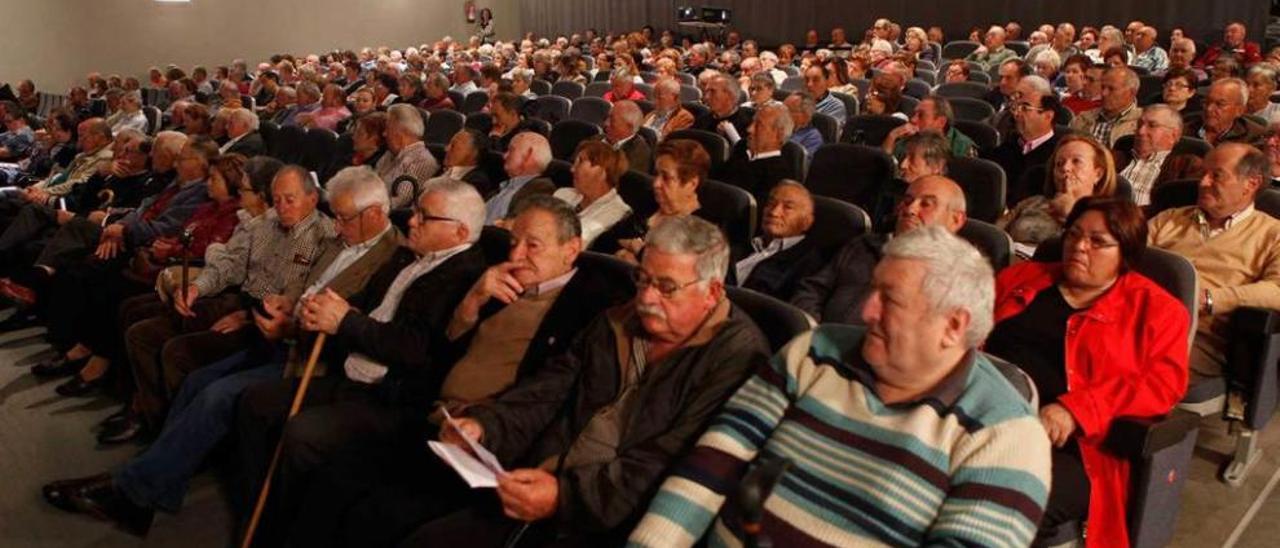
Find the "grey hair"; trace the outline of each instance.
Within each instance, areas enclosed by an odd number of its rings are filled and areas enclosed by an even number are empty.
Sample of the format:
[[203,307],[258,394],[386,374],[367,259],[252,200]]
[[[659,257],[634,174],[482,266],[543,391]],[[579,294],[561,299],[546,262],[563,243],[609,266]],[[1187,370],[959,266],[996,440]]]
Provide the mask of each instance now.
[[672,78],[666,78],[661,80],[660,80],[654,84],[654,92],[655,94],[661,91],[671,93],[678,97],[681,90],[680,83]]
[[355,207],[361,211],[369,207],[378,206],[384,214],[389,213],[390,209],[390,201],[387,186],[379,176],[369,166],[356,166],[345,168],[336,173],[325,186],[331,204],[334,197],[343,194],[350,194]]
[[646,234],[644,247],[658,250],[665,253],[693,255],[697,257],[695,267],[700,281],[724,281],[729,263],[729,248],[725,236],[717,226],[696,216],[687,215],[679,217],[671,217],[664,220]]
[[629,82],[633,81],[634,75],[630,69],[624,65],[614,68],[610,75],[610,81],[624,80]]
[[508,150],[516,148],[517,143],[526,143],[532,152],[532,160],[538,169],[539,173],[544,172],[553,158],[552,153],[548,139],[544,136],[538,133],[530,131],[524,131],[516,135],[512,140]]
[[1108,72],[1113,71],[1119,71],[1124,77],[1124,84],[1127,89],[1136,92],[1140,86],[1140,79],[1136,73],[1136,72],[1126,66],[1127,67],[1116,67],[1108,69]]
[[159,148],[164,149],[173,156],[177,156],[188,139],[187,135],[177,131],[169,130],[165,130],[159,132],[155,137],[153,143],[153,148]]
[[1106,38],[1114,43],[1124,45],[1124,35],[1119,29],[1113,28],[1103,28],[1099,34],[1099,41]]
[[1050,95],[1054,93],[1051,84],[1044,78],[1038,75],[1032,75],[1024,76],[1021,80],[1021,82],[1029,85],[1034,89],[1036,93],[1042,96]]
[[798,97],[800,101],[800,108],[807,116],[812,117],[816,110],[816,102],[813,96],[806,91],[796,91],[791,93],[789,97]]
[[1246,82],[1240,78],[1230,77],[1213,82],[1210,88],[1230,84],[1235,85],[1239,91],[1239,98],[1242,105],[1248,103],[1248,87]]
[[400,130],[416,138],[421,138],[424,132],[424,123],[421,113],[413,105],[402,103],[390,106],[387,111],[389,117],[389,121],[393,122]]
[[770,111],[774,112],[773,129],[782,133],[782,137],[784,142],[791,137],[794,130],[794,122],[791,117],[788,108],[783,104],[775,101],[762,105],[758,105],[757,116],[763,112]]
[[311,82],[302,82],[297,87],[297,93],[301,95],[304,94],[312,98],[317,100],[321,98],[321,92],[319,87],[315,84]]
[[920,290],[929,302],[931,312],[945,314],[957,310],[965,310],[970,320],[963,338],[967,348],[976,348],[987,337],[993,327],[994,273],[988,261],[971,244],[940,226],[930,225],[894,237],[883,249],[884,258],[922,261],[926,269]]
[[776,89],[776,82],[771,75],[760,71],[751,77],[751,83],[764,86],[771,90]]
[[1043,60],[1052,64],[1055,68],[1056,71],[1061,65],[1062,60],[1059,53],[1051,47],[1046,47],[1039,51],[1032,61],[1033,64],[1037,63]]
[[563,244],[575,238],[580,238],[582,234],[581,222],[577,214],[569,204],[558,198],[545,194],[535,194],[524,198],[515,204],[514,215],[519,216],[530,210],[538,210],[548,213],[554,218],[557,229],[557,238],[559,243]]
[[425,185],[418,200],[422,200],[429,193],[436,192],[442,194],[444,201],[444,206],[448,215],[460,221],[468,230],[468,242],[473,243],[479,240],[485,223],[486,212],[484,199],[476,189],[470,184],[460,180],[448,178],[438,178],[429,180]]
[[1148,106],[1144,109],[1144,113],[1151,113],[1165,118],[1170,121],[1176,130],[1181,134],[1184,129],[1183,120],[1180,112],[1168,105],[1163,103],[1157,103]]
[[1248,70],[1247,75],[1248,77],[1252,77],[1258,75],[1264,76],[1268,80],[1275,84],[1277,76],[1277,69],[1275,66],[1268,63],[1259,63],[1254,65]]
[[1222,144],[1223,147],[1244,147],[1244,154],[1240,157],[1234,170],[1236,177],[1243,179],[1258,177],[1262,182],[1255,191],[1255,197],[1260,190],[1266,187],[1271,178],[1271,163],[1267,154],[1257,148],[1244,143],[1229,143]]
[[114,133],[114,140],[116,141],[141,142],[147,140],[148,136],[144,132],[131,128],[126,128]]
[[510,74],[510,79],[513,81],[519,81],[528,83],[531,82],[533,73],[528,69],[521,69],[517,68],[512,70]]
[[122,100],[127,100],[132,102],[136,102],[138,105],[143,106],[143,100],[140,91],[132,91],[124,92],[122,96]]
[[642,110],[635,102],[628,100],[621,100],[613,105],[612,110],[619,112],[625,122],[626,122],[632,133],[636,132],[641,126],[643,122],[644,114]]
[[229,120],[235,120],[247,124],[251,131],[256,131],[259,129],[260,121],[257,114],[246,108],[230,109],[228,116]]
[[449,87],[449,79],[442,73],[437,72],[430,75],[427,79],[426,84],[442,90],[447,90]]
[[319,187],[308,169],[298,164],[287,164],[278,171],[272,182],[272,189],[276,182],[287,175],[291,175],[297,177],[301,182],[304,193],[308,195],[316,195],[319,191]]

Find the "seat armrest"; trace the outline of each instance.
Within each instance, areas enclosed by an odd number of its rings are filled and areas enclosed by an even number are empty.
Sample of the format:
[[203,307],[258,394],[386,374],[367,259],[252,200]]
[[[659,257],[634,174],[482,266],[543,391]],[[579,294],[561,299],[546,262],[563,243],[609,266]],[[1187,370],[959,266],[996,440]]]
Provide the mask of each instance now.
[[1130,459],[1146,459],[1161,450],[1176,444],[1185,438],[1186,433],[1197,427],[1200,418],[1194,414],[1175,410],[1168,415],[1157,417],[1121,417],[1113,420],[1104,442],[1104,447],[1111,453]]
[[1233,335],[1270,335],[1280,333],[1280,312],[1270,309],[1255,307],[1241,307],[1232,311],[1229,318],[1230,329]]

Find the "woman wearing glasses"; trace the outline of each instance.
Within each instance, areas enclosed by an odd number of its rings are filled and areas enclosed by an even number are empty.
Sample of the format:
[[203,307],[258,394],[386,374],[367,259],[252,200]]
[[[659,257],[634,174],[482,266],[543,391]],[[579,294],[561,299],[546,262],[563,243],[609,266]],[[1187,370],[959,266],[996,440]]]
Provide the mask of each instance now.
[[1091,196],[1111,196],[1116,190],[1116,172],[1111,152],[1091,137],[1080,135],[1070,135],[1061,139],[1048,163],[1046,187],[1046,194],[1035,195],[1022,200],[997,221],[997,226],[1008,233],[1014,241],[1015,253],[1024,258],[1030,258],[1039,243],[1059,235],[1063,230],[1068,214],[1080,199]]
[[1067,219],[1060,262],[1022,262],[998,274],[994,314],[995,326],[986,342],[985,351],[1016,364],[1031,378],[1039,393],[1040,420],[1055,449],[1052,454],[1052,482],[1047,509],[1041,524],[1041,535],[1050,536],[1060,524],[1087,519],[1089,545],[1118,545],[1128,538],[1125,518],[1129,468],[1127,460],[1101,450],[1102,443],[1114,418],[1163,416],[1180,400],[1186,388],[1190,317],[1185,307],[1158,285],[1134,270],[1147,246],[1147,225],[1139,207],[1125,200],[1109,198],[1083,198],[1076,203]]
[[1198,78],[1193,70],[1186,68],[1171,68],[1165,75],[1163,79],[1162,96],[1162,101],[1184,115],[1194,112],[1204,112],[1202,98],[1196,94]]

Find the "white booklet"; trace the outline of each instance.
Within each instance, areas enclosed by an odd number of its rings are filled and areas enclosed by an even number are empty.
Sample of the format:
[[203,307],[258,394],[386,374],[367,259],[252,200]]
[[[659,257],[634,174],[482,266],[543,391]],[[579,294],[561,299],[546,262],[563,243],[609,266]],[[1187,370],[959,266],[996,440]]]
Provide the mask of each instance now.
[[[498,478],[507,474],[495,456],[480,444],[476,443],[467,436],[459,436],[467,442],[470,452],[455,445],[436,441],[429,441],[428,445],[436,454],[446,462],[473,488],[496,488]],[[445,428],[455,428],[454,418],[442,408],[445,418]]]

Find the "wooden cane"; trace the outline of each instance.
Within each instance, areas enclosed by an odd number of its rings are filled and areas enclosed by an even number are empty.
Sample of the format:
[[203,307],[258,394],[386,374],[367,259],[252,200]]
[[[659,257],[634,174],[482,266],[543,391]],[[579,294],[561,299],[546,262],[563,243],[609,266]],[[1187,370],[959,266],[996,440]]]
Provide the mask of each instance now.
[[[270,486],[282,452],[283,437],[277,444],[265,478],[243,540],[240,548],[249,548],[268,499]],[[287,416],[286,422],[298,413],[303,402],[311,379],[326,338],[326,333],[318,333],[302,375],[300,384],[296,392]]]

